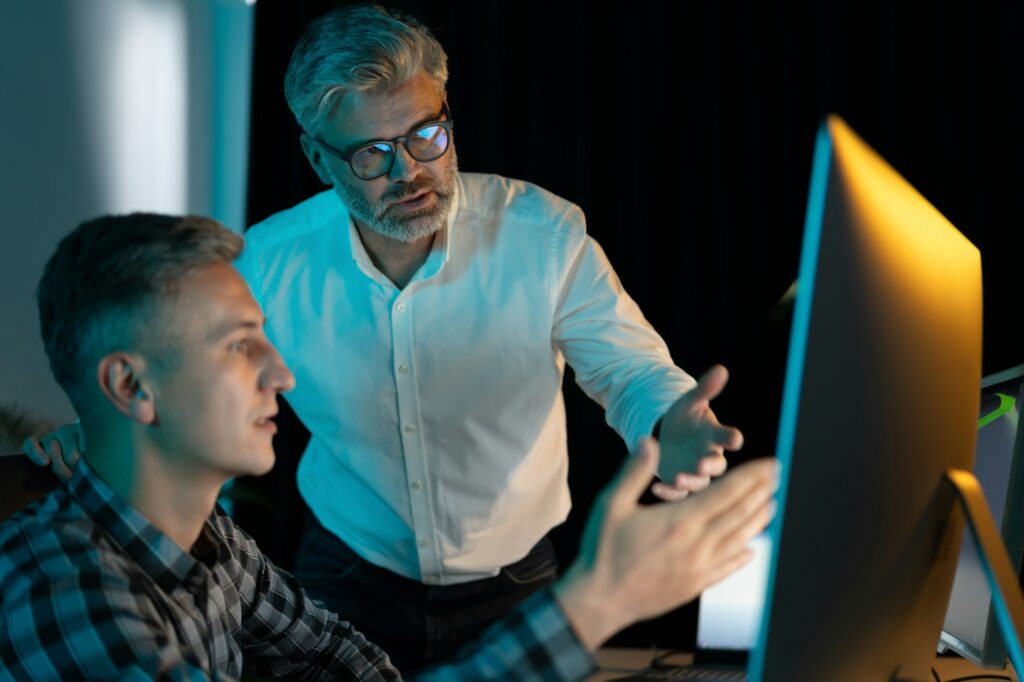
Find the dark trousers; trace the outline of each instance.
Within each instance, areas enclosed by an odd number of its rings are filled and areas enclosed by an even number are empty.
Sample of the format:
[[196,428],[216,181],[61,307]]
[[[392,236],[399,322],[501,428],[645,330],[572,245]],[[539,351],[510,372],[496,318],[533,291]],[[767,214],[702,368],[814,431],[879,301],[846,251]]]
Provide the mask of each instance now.
[[550,540],[545,536],[524,559],[503,568],[496,577],[447,586],[429,586],[404,577],[366,561],[307,513],[305,530],[295,564],[295,575],[312,598],[319,600],[389,654],[394,664],[406,675],[426,665],[451,658],[463,643],[477,638],[485,628],[541,588],[555,581],[557,570],[557,560]]

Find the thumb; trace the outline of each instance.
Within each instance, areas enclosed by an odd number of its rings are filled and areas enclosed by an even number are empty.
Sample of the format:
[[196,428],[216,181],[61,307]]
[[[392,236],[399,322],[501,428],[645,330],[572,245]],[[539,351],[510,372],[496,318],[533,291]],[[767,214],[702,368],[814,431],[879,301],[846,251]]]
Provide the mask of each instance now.
[[632,508],[646,489],[656,471],[660,453],[658,442],[654,438],[646,437],[640,441],[634,454],[623,463],[616,477],[610,486],[611,497],[610,502],[610,512],[621,512]]
[[693,399],[705,399],[709,401],[717,397],[724,389],[729,379],[729,374],[727,369],[721,364],[716,364],[703,373],[698,380],[698,384],[693,391]]

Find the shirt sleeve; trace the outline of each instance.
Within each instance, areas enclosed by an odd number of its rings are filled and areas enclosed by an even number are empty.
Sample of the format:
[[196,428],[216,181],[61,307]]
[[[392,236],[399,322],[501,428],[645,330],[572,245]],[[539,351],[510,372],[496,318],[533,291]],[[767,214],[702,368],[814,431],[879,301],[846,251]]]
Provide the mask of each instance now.
[[381,648],[369,642],[349,624],[312,601],[294,577],[276,567],[261,553],[253,540],[224,517],[220,517],[220,528],[238,555],[240,570],[236,580],[242,607],[242,624],[241,643],[246,669],[261,675],[299,680],[316,679],[359,680],[373,682],[402,679]]
[[481,637],[463,648],[452,662],[422,671],[413,678],[417,682],[450,682],[454,680],[480,680],[510,682],[537,680],[564,682],[582,679],[596,668],[595,661],[579,641],[549,587],[530,598],[514,611],[487,629]]
[[22,543],[6,548],[0,562],[0,582],[4,591],[0,598],[0,680],[21,679],[82,680],[100,679],[141,680],[208,680],[210,675],[179,646],[173,632],[167,632],[143,586],[99,563],[91,547],[64,542],[62,547],[51,534],[44,543]]
[[583,212],[574,205],[553,235],[552,252],[556,254],[552,290],[554,302],[553,340],[574,370],[577,382],[585,393],[605,408],[607,422],[619,433],[631,450],[640,438],[649,435],[654,425],[681,394],[693,388],[697,381],[674,365],[666,344],[644,317],[638,306],[625,291],[601,247],[586,234]]

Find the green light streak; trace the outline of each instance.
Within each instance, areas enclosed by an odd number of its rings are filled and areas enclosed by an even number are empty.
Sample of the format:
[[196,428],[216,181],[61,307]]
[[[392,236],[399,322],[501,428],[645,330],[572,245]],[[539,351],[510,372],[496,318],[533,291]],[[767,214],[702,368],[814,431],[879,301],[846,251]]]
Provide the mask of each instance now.
[[980,429],[1004,415],[1014,410],[1016,401],[1013,397],[1000,393],[996,393],[1000,400],[999,406],[992,412],[980,418],[978,424],[978,429]]

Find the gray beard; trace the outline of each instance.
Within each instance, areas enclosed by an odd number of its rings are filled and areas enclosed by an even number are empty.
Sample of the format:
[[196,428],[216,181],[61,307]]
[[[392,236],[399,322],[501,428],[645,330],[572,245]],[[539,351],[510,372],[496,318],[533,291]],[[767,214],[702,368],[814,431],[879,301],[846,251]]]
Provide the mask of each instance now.
[[[446,175],[439,181],[429,176],[418,182],[392,187],[375,203],[371,203],[349,186],[332,177],[334,189],[348,209],[351,216],[373,231],[391,240],[407,243],[412,243],[433,235],[440,231],[446,224],[454,201],[458,170],[457,158],[454,145],[447,151],[452,157]],[[424,189],[432,190],[436,197],[434,204],[401,216],[395,214],[391,209],[399,201]]]

